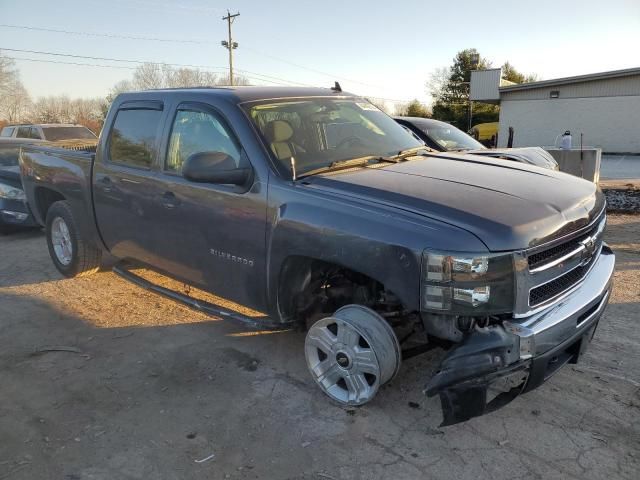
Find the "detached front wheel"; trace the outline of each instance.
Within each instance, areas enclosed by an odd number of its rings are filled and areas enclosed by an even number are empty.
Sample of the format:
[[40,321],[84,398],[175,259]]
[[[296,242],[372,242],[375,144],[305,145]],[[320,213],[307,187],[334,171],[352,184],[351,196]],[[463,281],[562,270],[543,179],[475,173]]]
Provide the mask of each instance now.
[[339,309],[331,316],[320,320],[313,324],[306,335],[305,346],[305,354],[308,367],[313,378],[324,393],[342,405],[362,405],[372,400],[380,387],[392,379],[399,371],[401,360],[401,350],[397,337],[387,321],[371,309],[358,305],[348,305]]
[[47,210],[46,223],[46,235],[49,252],[55,266],[65,277],[73,277],[91,274],[99,270],[101,259],[101,250],[81,237],[71,209],[67,201],[57,201]]

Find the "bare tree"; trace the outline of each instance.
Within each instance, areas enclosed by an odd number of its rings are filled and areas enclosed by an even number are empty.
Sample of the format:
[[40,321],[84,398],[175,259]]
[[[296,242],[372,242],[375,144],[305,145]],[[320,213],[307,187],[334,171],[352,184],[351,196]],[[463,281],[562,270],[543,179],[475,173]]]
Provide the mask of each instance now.
[[430,75],[429,79],[426,83],[427,90],[432,97],[434,101],[437,101],[442,94],[446,87],[449,81],[451,74],[451,68],[448,67],[436,68]]
[[[250,81],[245,77],[240,75],[234,74],[233,78],[235,86],[244,86],[251,85]],[[230,78],[228,74],[221,77],[216,81],[215,86],[230,86]]]
[[13,60],[5,56],[0,51],[0,118],[4,118],[10,122],[17,122],[23,120],[28,111],[31,101],[28,93],[20,80],[19,73],[15,68],[15,65]]
[[382,98],[372,97],[367,97],[367,100],[384,112],[390,115],[395,111],[397,107],[395,103],[391,103],[387,100]]
[[133,78],[133,84],[136,90],[144,90],[162,88],[166,86],[165,77],[165,73],[160,65],[151,63],[146,63],[136,68]]
[[0,96],[0,116],[4,117],[11,123],[19,122],[25,119],[29,112],[31,104],[31,99],[26,89],[17,77],[6,83]]
[[3,55],[0,50],[0,92],[4,91],[8,86],[11,81],[15,80],[18,74],[15,68],[15,62],[11,59]]
[[216,74],[198,69],[182,68],[177,69],[170,69],[165,72],[165,81],[167,86],[176,88],[185,87],[198,87],[215,86],[218,81]]

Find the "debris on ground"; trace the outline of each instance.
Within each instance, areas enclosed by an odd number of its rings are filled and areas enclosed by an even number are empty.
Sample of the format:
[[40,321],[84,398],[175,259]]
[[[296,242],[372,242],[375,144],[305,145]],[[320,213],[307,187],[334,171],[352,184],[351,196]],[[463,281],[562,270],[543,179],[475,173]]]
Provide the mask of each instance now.
[[79,348],[70,346],[44,346],[35,349],[32,353],[33,356],[42,354],[50,352],[65,352],[82,354],[83,353]]
[[204,463],[214,458],[215,456],[215,454],[212,454],[204,458],[199,460],[195,460],[195,463]]

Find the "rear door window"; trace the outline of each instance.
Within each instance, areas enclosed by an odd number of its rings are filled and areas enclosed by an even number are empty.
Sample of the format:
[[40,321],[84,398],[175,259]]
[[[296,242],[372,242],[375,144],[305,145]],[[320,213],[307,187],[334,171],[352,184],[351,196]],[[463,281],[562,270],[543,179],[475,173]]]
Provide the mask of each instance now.
[[19,138],[31,138],[30,135],[30,127],[26,126],[21,126],[23,127],[18,127],[17,135],[15,135]]
[[118,111],[109,138],[109,158],[111,162],[137,168],[151,168],[156,155],[158,132],[162,114],[162,110],[152,109],[123,109]]

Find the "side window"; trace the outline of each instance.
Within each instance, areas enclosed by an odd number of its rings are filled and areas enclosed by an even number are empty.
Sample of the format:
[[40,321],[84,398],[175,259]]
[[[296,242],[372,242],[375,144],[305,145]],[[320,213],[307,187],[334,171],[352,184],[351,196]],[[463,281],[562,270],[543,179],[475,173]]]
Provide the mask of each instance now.
[[147,109],[125,109],[117,112],[116,118],[111,131],[109,141],[109,158],[111,162],[139,168],[150,168],[154,160],[158,127],[163,111]]
[[17,135],[15,135],[19,138],[30,138],[30,127],[26,127],[22,126],[24,127],[18,127]]
[[29,131],[29,138],[36,139],[41,139],[40,133],[39,132],[37,128],[33,127],[31,127]]
[[183,164],[190,155],[201,152],[224,152],[235,162],[236,166],[240,166],[241,154],[240,150],[234,141],[232,135],[221,120],[216,116],[206,112],[187,110],[178,110],[172,128],[165,166],[165,170],[172,172],[180,172]]
[[14,128],[12,127],[6,127],[1,131],[0,136],[5,137],[11,137],[14,131]]

